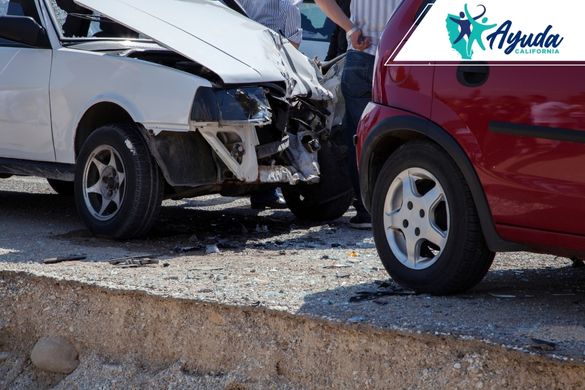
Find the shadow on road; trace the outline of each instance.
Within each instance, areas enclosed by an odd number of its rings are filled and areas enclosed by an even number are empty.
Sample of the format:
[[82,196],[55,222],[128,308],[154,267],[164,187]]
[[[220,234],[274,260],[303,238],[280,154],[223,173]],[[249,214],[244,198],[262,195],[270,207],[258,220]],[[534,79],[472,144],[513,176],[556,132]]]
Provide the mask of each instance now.
[[562,261],[557,268],[499,270],[490,272],[483,282],[474,289],[464,294],[448,297],[435,297],[427,295],[418,295],[402,288],[391,280],[362,284],[343,286],[335,289],[307,295],[298,313],[353,323],[371,324],[386,328],[398,328],[432,333],[439,332],[488,340],[507,345],[524,348],[537,353],[553,353],[570,356],[582,360],[585,353],[585,268],[562,267]]
[[[105,238],[94,237],[85,227],[77,214],[73,198],[54,194],[0,191],[0,216],[4,222],[0,228],[0,246],[14,252],[26,251],[30,244],[30,240],[56,240],[89,247],[120,247],[141,254],[145,252],[156,254],[195,249],[202,251],[206,245],[216,244],[223,251],[241,251],[250,247],[270,251],[279,251],[287,249],[328,249],[333,246],[342,248],[349,247],[371,236],[370,232],[354,232],[349,239],[340,230],[347,226],[346,217],[327,225],[327,234],[313,234],[309,228],[324,225],[297,220],[289,210],[275,210],[260,212],[250,209],[247,199],[223,197],[204,197],[175,202],[165,202],[160,214],[150,233],[146,237],[125,241],[118,241]],[[0,252],[0,260],[11,255]]]

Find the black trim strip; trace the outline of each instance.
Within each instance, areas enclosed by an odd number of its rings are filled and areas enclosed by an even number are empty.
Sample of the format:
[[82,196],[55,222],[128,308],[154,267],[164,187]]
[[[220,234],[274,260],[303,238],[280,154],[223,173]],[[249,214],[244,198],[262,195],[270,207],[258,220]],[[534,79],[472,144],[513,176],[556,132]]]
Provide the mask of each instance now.
[[493,121],[489,123],[489,130],[494,133],[520,136],[546,139],[579,143],[585,143],[585,130],[579,130],[541,126],[517,124],[506,122],[501,122]]
[[0,173],[4,174],[30,176],[36,176],[59,180],[69,181],[73,181],[75,176],[75,164],[68,164],[49,162],[43,162],[4,158],[0,158]]
[[395,148],[391,151],[384,147],[378,148],[385,142],[391,140],[396,148],[412,139],[419,139],[423,136],[435,142],[443,148],[459,167],[471,191],[480,219],[482,231],[489,248],[494,252],[513,251],[519,251],[527,249],[522,245],[504,241],[497,232],[483,187],[473,165],[464,150],[450,134],[433,122],[423,118],[405,113],[405,115],[389,117],[380,121],[371,129],[362,146],[362,155],[360,163],[360,183],[362,198],[367,209],[371,211],[371,200],[376,178],[372,172],[372,166],[373,157],[379,153],[390,155]]

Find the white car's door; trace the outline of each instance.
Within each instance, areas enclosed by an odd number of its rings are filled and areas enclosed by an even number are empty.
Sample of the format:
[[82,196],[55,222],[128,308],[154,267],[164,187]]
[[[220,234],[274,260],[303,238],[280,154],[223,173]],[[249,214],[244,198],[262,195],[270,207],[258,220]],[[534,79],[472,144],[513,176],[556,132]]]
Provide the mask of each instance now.
[[[42,161],[55,161],[55,155],[52,137],[49,92],[49,85],[52,53],[50,49],[29,47],[14,40],[0,39],[0,157]],[[18,1],[11,1],[3,7],[0,5],[0,16],[21,16],[24,12]]]

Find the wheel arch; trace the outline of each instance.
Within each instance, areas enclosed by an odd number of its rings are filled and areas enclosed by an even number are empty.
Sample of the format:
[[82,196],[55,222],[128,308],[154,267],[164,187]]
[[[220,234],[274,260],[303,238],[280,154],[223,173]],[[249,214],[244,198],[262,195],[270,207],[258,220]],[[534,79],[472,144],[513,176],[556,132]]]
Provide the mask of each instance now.
[[374,186],[382,167],[389,157],[393,153],[402,145],[413,140],[428,140],[440,146],[454,161],[462,173],[470,189],[480,220],[483,235],[490,250],[496,252],[520,250],[524,249],[521,245],[503,240],[497,233],[489,205],[477,173],[463,148],[454,138],[438,125],[426,119],[418,117],[405,115],[385,119],[379,122],[370,132],[364,142],[359,166],[360,170],[360,183],[362,198],[367,209],[371,210],[371,200]]
[[[137,134],[143,138],[156,164],[161,171],[166,184],[173,187],[196,187],[208,185],[215,185],[220,179],[219,167],[211,149],[199,132],[164,131],[154,137],[135,116],[140,114],[114,101],[101,101],[89,107],[84,113],[78,123],[75,133],[74,142],[75,159],[76,161],[84,143],[93,132],[103,126],[112,124],[133,125]],[[198,156],[197,160],[192,160],[192,156]]]
[[134,119],[128,111],[117,103],[107,101],[103,101],[94,104],[86,110],[79,121],[75,132],[74,145],[76,159],[85,141],[93,131],[103,126],[110,124],[132,124],[136,123]]

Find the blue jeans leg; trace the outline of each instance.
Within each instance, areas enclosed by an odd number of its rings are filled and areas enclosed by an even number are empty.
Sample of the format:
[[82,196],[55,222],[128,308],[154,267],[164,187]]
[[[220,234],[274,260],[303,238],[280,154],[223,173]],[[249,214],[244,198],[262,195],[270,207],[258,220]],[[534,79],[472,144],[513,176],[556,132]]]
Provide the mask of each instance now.
[[375,57],[366,53],[350,50],[347,55],[345,67],[342,75],[341,88],[345,101],[346,108],[343,126],[344,134],[344,140],[349,152],[348,167],[357,201],[356,206],[358,213],[365,213],[366,211],[362,203],[356,159],[356,152],[353,138],[356,133],[358,124],[362,114],[367,104],[371,101],[372,95],[371,96],[374,63]]

